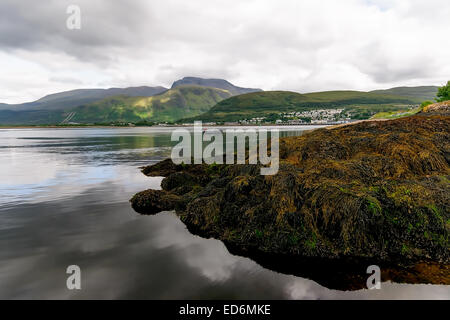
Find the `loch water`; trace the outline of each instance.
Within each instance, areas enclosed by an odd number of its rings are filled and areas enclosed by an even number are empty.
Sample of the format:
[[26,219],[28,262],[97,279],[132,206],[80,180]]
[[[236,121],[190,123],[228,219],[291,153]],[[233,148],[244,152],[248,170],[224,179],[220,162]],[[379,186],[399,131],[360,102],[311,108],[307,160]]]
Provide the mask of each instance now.
[[[338,291],[329,289],[312,280],[276,272],[262,267],[251,259],[231,254],[219,240],[201,238],[191,234],[173,212],[166,212],[151,216],[138,215],[130,206],[129,199],[137,192],[150,188],[159,188],[162,177],[145,177],[138,168],[167,158],[174,143],[170,138],[173,128],[167,127],[128,128],[28,128],[0,129],[0,299],[9,299],[263,299],[450,299],[450,286],[415,284],[382,283],[381,290]],[[81,290],[68,290],[66,284],[67,276],[66,270],[69,265],[78,265],[81,270]],[[312,126],[281,127],[281,136],[300,135]]]

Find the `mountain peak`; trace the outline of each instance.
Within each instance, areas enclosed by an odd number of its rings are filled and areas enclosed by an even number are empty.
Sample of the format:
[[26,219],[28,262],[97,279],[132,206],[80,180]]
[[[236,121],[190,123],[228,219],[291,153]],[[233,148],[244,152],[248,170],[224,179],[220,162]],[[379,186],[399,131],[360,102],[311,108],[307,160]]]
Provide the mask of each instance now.
[[180,86],[187,85],[195,85],[223,89],[229,91],[233,95],[237,95],[246,93],[262,91],[261,89],[247,88],[238,87],[234,85],[228,81],[223,79],[208,79],[196,77],[188,76],[176,81],[172,85],[172,89]]

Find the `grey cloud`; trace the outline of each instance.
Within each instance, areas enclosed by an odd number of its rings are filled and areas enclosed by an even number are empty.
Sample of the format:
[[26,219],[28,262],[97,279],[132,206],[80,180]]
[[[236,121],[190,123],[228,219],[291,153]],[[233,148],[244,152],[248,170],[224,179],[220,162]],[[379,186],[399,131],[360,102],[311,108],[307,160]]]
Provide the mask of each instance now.
[[356,54],[354,58],[354,65],[363,73],[369,76],[377,83],[388,83],[406,81],[410,79],[417,79],[431,77],[438,71],[440,66],[432,57],[431,52],[424,51],[402,57],[402,53],[397,54],[393,59],[393,53],[397,51],[407,51],[399,45],[401,48],[385,46],[382,42],[379,41],[363,47]]
[[[232,5],[226,0],[194,1],[168,0],[89,1],[85,0],[50,0],[44,3],[19,0],[5,0],[0,3],[0,55],[4,54],[3,60],[17,57],[40,67],[33,79],[23,82],[13,71],[17,70],[26,73],[27,66],[17,61],[4,78],[15,78],[14,83],[35,83],[32,96],[24,97],[22,101],[40,98],[34,93],[41,92],[41,96],[51,91],[75,89],[64,81],[57,85],[49,79],[76,78],[91,86],[100,83],[105,86],[156,85],[170,86],[173,81],[183,76],[193,76],[223,78],[242,86],[272,89],[306,90],[347,89],[366,90],[401,85],[429,85],[446,82],[450,71],[447,61],[450,54],[450,44],[442,40],[448,35],[450,26],[446,18],[450,13],[449,0],[432,0],[427,6],[416,0],[406,2],[400,0],[310,1],[279,0],[240,1]],[[82,30],[67,30],[66,25],[66,9],[68,4],[77,4],[81,7]],[[0,81],[0,91],[11,91],[11,81]],[[18,85],[19,94],[9,93],[4,95],[16,100],[24,93]],[[33,80],[44,78],[47,82]]]
[[81,18],[82,26],[80,30],[71,30],[66,27],[66,21],[69,16],[66,12],[68,5],[74,1],[48,1],[51,3],[6,0],[0,3],[0,49],[7,50],[21,49],[60,52],[87,60],[91,57],[108,57],[108,52],[100,52],[109,47],[124,47],[143,40],[141,29],[143,24],[147,23],[149,16],[143,1],[85,1],[76,1],[81,10]]

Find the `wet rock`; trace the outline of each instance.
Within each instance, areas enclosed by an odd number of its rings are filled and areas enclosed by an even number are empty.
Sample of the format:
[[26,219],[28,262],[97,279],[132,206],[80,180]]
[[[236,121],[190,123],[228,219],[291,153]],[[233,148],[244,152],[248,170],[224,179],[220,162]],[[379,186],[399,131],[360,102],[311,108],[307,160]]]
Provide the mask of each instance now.
[[169,211],[174,209],[181,200],[178,196],[174,195],[163,190],[154,190],[150,189],[145,191],[140,192],[133,196],[131,200],[132,206],[134,210],[142,214],[153,214],[158,213],[162,211]]
[[141,168],[142,173],[148,176],[159,176],[166,177],[173,173],[177,172],[177,165],[176,165],[169,159],[167,159],[150,166],[146,166]]
[[259,165],[200,165],[176,166],[167,160],[146,169],[146,174],[167,173],[162,185],[164,190],[156,192],[151,190],[135,195],[131,201],[138,213],[174,209],[191,232],[204,236],[219,239],[238,252],[249,252],[275,269],[279,260],[269,262],[261,257],[282,257],[284,262],[310,260],[341,264],[346,261],[388,265],[391,279],[403,279],[396,270],[417,270],[416,265],[437,265],[441,276],[435,278],[427,276],[403,277],[409,279],[421,279],[426,282],[450,284],[449,264],[450,260],[449,232],[450,228],[450,117],[448,113],[430,113],[388,121],[371,121],[333,128],[316,130],[299,137],[282,138],[280,142],[280,169],[275,176],[261,176]]

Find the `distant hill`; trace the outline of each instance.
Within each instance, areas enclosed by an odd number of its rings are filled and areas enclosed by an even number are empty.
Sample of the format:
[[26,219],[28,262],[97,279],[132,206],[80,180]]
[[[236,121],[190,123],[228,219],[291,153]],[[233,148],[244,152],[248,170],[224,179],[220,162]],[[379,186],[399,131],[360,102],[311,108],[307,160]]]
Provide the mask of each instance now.
[[[369,117],[370,113],[389,110],[394,110],[398,109],[397,105],[407,105],[419,103],[421,99],[369,92],[351,91],[333,91],[302,94],[286,91],[265,91],[236,96],[222,101],[212,108],[207,112],[196,118],[205,121],[233,121],[258,117],[271,117],[281,112],[302,111],[317,109],[344,108],[349,108],[356,113],[365,114]],[[190,121],[194,119],[186,119],[186,121]]]
[[253,92],[257,92],[262,91],[261,89],[247,88],[238,87],[225,80],[221,79],[206,79],[194,77],[185,77],[179,80],[178,80],[173,83],[171,89],[175,88],[179,86],[188,85],[194,85],[208,87],[223,89],[229,91],[233,95],[238,95]]
[[18,104],[0,104],[0,110],[26,111],[45,110],[65,110],[69,108],[92,102],[111,96],[121,95],[136,96],[152,96],[167,91],[168,89],[160,86],[154,87],[141,86],[141,87],[118,88],[100,89],[80,89],[51,94],[45,96],[33,102]]
[[104,99],[90,104],[79,106],[68,111],[69,114],[75,112],[69,121],[78,123],[109,122],[119,121],[122,122],[135,122],[144,121],[158,122],[178,120],[185,117],[191,117],[199,115],[207,111],[221,100],[231,97],[231,93],[225,90],[198,86],[180,86],[169,90],[161,94],[148,97],[132,97],[123,95],[119,96],[108,97]]
[[370,92],[374,93],[387,94],[396,95],[413,98],[419,99],[423,101],[429,100],[434,101],[439,87],[437,86],[419,86],[415,87],[397,87],[389,89],[381,90],[375,90]]
[[32,125],[53,124],[57,124],[61,122],[64,118],[64,111],[58,110],[25,110],[21,111],[7,110],[0,110],[0,125]]

